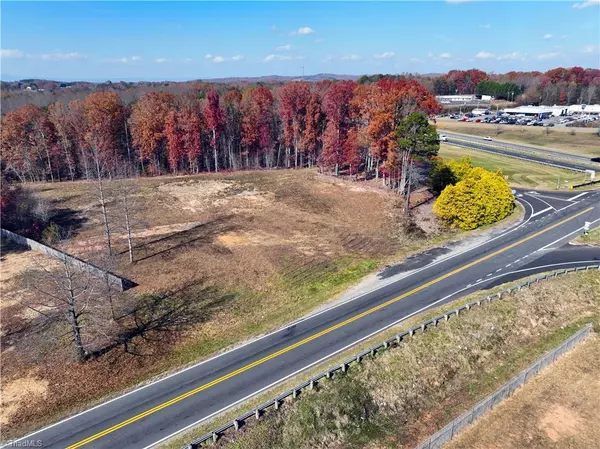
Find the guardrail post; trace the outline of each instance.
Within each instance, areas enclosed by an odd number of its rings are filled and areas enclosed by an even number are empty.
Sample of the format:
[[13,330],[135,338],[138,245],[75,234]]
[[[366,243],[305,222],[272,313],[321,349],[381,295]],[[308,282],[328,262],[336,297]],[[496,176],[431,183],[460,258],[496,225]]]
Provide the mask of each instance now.
[[347,371],[347,367],[346,363],[342,363],[341,366],[342,372],[346,372]]
[[326,376],[327,379],[331,379],[332,378],[332,374],[331,371],[327,371]]
[[356,358],[356,362],[359,363],[363,360],[362,359],[360,355],[357,355]]
[[467,311],[469,311],[471,307],[470,303],[467,303],[466,306]]
[[421,326],[421,330],[424,334],[426,327],[426,326],[424,322]]
[[298,390],[294,388],[292,392],[292,398],[295,399],[297,398],[298,394]]
[[396,341],[399,345],[401,343],[402,339],[402,338],[399,334],[397,335],[396,336]]
[[237,431],[240,429],[240,424],[238,420],[236,419],[233,420],[234,429]]
[[414,329],[410,329],[409,332],[409,334],[412,338],[414,335]]
[[215,432],[213,432],[212,437],[213,443],[216,443],[218,439],[218,434]]
[[376,351],[373,347],[371,350],[371,357],[375,357],[376,353]]
[[383,344],[384,349],[388,349],[389,344],[388,343],[387,341],[384,341]]
[[314,380],[311,380],[310,383],[310,389],[313,390],[314,390],[315,384]]
[[460,313],[460,309],[458,307],[455,311],[455,313],[458,317]]
[[275,410],[279,410],[280,406],[280,401],[276,399],[274,402]]
[[255,411],[255,417],[258,421],[260,419],[261,415],[261,411],[257,408]]
[[447,321],[448,321],[448,314],[444,314],[444,320]]
[[500,299],[502,298],[503,292],[501,291],[497,293],[497,297]]

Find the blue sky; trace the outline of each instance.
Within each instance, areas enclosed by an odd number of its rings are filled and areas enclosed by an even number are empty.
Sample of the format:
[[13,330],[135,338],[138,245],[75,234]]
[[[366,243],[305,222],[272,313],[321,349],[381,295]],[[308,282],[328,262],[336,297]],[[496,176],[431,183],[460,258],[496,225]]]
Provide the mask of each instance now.
[[292,75],[320,73],[355,74],[414,72],[427,73],[474,67],[499,73],[514,70],[545,70],[559,66],[600,67],[600,0],[534,2],[501,1],[436,1],[371,3],[351,2],[180,2],[1,2],[1,70],[3,79],[27,77],[62,79],[122,80],[191,79],[233,76]]

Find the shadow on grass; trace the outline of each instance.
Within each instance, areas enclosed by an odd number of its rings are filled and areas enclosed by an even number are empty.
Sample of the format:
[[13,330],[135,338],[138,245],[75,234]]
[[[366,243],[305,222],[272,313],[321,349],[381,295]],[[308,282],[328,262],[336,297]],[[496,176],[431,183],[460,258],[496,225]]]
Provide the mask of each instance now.
[[[158,256],[167,256],[172,252],[185,247],[211,243],[218,234],[235,230],[238,226],[230,220],[235,216],[231,214],[226,216],[218,217],[208,222],[197,225],[190,229],[174,233],[167,236],[145,242],[134,247],[134,251],[138,254],[142,254],[142,257],[136,258],[135,263]],[[119,254],[125,254],[128,251],[124,251]]]
[[224,293],[213,287],[206,287],[203,280],[198,280],[187,284],[175,291],[159,294],[151,294],[136,298],[135,306],[118,318],[120,328],[111,339],[110,343],[91,352],[90,357],[98,357],[118,347],[123,347],[124,352],[136,355],[145,355],[137,349],[138,345],[136,340],[140,339],[152,343],[159,343],[168,342],[170,337],[189,329],[209,320],[213,314],[230,304],[236,298],[236,294]]

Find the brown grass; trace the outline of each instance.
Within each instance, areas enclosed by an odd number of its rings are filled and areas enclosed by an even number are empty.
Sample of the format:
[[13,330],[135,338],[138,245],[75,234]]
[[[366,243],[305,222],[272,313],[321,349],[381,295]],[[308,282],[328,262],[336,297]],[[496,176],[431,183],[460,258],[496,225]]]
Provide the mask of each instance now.
[[532,449],[569,448],[579,448],[584,449],[596,447],[600,441],[600,394],[600,339],[596,335],[566,355],[517,392],[509,399],[481,419],[446,447],[450,449],[487,448],[518,449],[526,447]]
[[[438,328],[351,369],[346,376],[332,382],[320,382],[317,392],[305,392],[298,401],[291,401],[280,412],[270,412],[260,421],[249,420],[242,432],[227,433],[218,443],[218,447],[253,449],[272,447],[284,448],[347,447],[381,448],[385,447],[412,448],[496,389],[542,354],[562,342],[585,323],[599,323],[600,279],[598,272],[589,272],[540,283],[482,308],[475,308],[458,319],[449,321]],[[211,423],[206,423],[164,446],[176,448],[280,393],[284,387],[288,388],[358,352],[356,348],[288,382],[286,386],[257,398]],[[367,347],[399,332],[419,321],[453,308],[469,299],[481,298],[484,293],[478,293],[422,314],[363,344]],[[328,416],[326,420],[317,416]]]
[[[117,304],[150,304],[155,301],[163,307],[182,309],[182,325],[163,333],[136,338],[126,353],[120,347],[83,364],[76,362],[66,326],[59,322],[46,323],[40,317],[22,316],[17,309],[3,309],[3,330],[7,325],[11,330],[2,337],[2,379],[4,386],[27,377],[34,368],[36,377],[47,384],[46,397],[20,405],[3,428],[3,435],[9,437],[47,424],[162,373],[204,358],[249,338],[264,333],[304,314],[333,298],[382,264],[449,236],[441,233],[427,212],[416,213],[419,220],[426,224],[427,236],[419,238],[404,235],[395,220],[393,211],[394,195],[381,189],[378,184],[358,183],[322,176],[311,170],[298,170],[137,179],[125,182],[137,184],[136,262],[128,264],[123,231],[114,229],[114,247],[122,254],[115,271],[140,285],[115,300]],[[62,213],[58,223],[66,227],[83,219],[82,224],[74,227],[73,237],[63,248],[85,259],[94,259],[102,250],[102,222],[93,183],[79,182],[35,185],[35,192]],[[3,285],[3,296],[17,293],[26,288],[28,272],[24,271],[17,277],[19,281]],[[3,250],[3,269],[27,263],[15,259],[19,253]],[[111,217],[116,220],[116,212],[110,203]],[[109,196],[113,185],[107,181]]]

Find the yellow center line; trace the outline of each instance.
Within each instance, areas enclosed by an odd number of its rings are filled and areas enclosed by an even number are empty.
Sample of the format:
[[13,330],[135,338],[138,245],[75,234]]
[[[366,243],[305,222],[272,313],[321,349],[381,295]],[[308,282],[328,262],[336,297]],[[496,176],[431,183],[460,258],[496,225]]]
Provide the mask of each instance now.
[[382,309],[398,301],[425,289],[471,267],[494,257],[578,217],[592,210],[593,206],[529,236],[452,271],[417,287],[412,290],[365,311],[282,349],[231,372],[214,380],[132,417],[72,445],[65,449],[75,449],[116,431],[130,424],[205,390],[251,369],[321,337],[364,317]]

